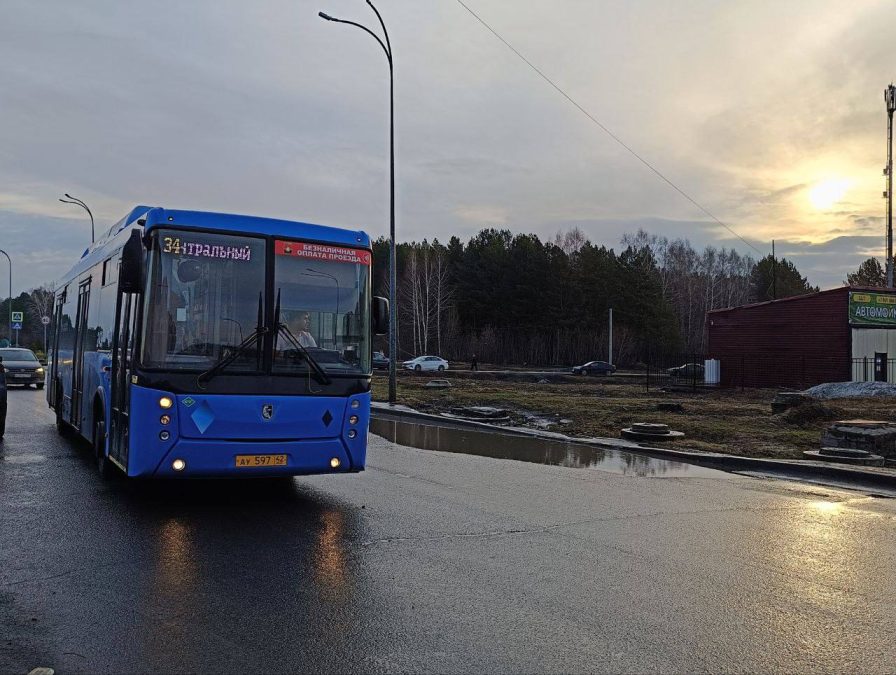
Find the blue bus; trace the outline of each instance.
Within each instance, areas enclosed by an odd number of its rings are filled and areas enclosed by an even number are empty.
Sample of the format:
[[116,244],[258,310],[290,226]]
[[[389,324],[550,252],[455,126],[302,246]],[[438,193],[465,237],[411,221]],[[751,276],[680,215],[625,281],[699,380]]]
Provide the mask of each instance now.
[[265,218],[138,206],[106,232],[56,285],[53,338],[46,370],[46,393],[60,433],[81,436],[91,444],[101,474],[121,472],[130,477],[210,477],[358,472],[364,469],[370,406],[372,336],[388,329],[388,301],[371,296],[372,249],[365,232]]

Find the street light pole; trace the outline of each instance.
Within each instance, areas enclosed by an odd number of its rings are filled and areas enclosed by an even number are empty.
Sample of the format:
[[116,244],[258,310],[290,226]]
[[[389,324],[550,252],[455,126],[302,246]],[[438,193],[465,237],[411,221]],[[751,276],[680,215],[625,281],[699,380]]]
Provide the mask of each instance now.
[[301,273],[301,274],[314,277],[327,278],[335,282],[336,292],[335,312],[333,318],[333,345],[336,350],[339,307],[340,285],[337,277],[333,275],[311,268],[306,268],[306,271]]
[[63,203],[78,205],[87,211],[91,221],[91,243],[95,243],[95,233],[94,218],[90,209],[82,200],[74,197],[67,193],[63,195],[69,199],[64,199],[60,198],[59,201]]
[[893,171],[892,148],[893,116],[896,109],[896,87],[891,83],[884,92],[888,115],[887,162],[886,172],[887,178],[887,240],[886,263],[886,283],[888,288],[893,288],[894,284],[893,255],[892,203],[893,199],[892,190],[892,175]]
[[382,48],[386,56],[389,68],[390,84],[390,252],[389,295],[390,310],[389,339],[390,364],[389,369],[389,404],[395,404],[397,396],[396,368],[397,350],[397,319],[396,296],[397,281],[396,260],[395,217],[395,162],[394,139],[394,83],[393,60],[390,40],[383,19],[371,0],[365,0],[377,16],[385,38],[385,42],[368,28],[358,23],[329,16],[323,12],[319,12],[319,16],[324,20],[351,25],[361,29],[373,37]]
[[4,250],[0,249],[0,251],[7,259],[9,267],[9,344],[11,347],[13,343],[12,340],[12,269],[11,260],[8,254]]

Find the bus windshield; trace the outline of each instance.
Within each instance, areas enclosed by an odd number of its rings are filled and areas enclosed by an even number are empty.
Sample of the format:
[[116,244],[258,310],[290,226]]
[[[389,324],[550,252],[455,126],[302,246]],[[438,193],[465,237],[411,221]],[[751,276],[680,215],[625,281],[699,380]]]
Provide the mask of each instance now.
[[371,262],[371,252],[331,245],[279,240],[274,241],[274,291],[280,307],[280,324],[275,341],[273,368],[275,373],[307,372],[310,357],[325,371],[332,374],[369,372],[370,366],[369,274]]
[[[359,375],[370,371],[370,251],[291,240],[274,239],[272,261],[266,254],[268,240],[259,237],[175,230],[154,230],[148,265],[146,309],[142,347],[142,365],[147,368],[212,372],[223,364],[227,372],[259,372],[269,363],[274,374],[286,376],[329,375]],[[274,298],[265,297],[266,269],[273,265]],[[279,308],[277,327],[267,317],[271,307]],[[274,338],[256,334],[260,327],[270,329]]]
[[[265,281],[266,242],[263,238],[202,232],[163,230],[154,233],[149,259],[147,282],[147,308],[141,361],[145,367],[175,370],[205,370],[227,356],[257,329]],[[257,371],[260,367],[262,340],[256,340],[227,367],[231,371]]]

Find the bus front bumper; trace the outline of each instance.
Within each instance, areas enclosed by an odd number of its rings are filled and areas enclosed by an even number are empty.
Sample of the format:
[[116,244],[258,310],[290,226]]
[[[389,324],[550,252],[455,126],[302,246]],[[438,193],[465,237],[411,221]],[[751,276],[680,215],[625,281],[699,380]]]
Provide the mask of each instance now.
[[154,467],[129,466],[129,475],[140,476],[169,477],[173,478],[277,476],[329,473],[357,472],[364,469],[354,465],[342,441],[338,438],[329,439],[275,442],[231,441],[181,439],[176,442],[158,465]]

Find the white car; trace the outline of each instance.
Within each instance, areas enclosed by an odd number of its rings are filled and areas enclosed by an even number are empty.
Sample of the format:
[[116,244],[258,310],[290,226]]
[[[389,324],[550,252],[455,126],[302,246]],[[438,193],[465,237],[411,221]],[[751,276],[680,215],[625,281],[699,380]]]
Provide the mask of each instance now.
[[443,371],[447,369],[449,364],[446,360],[436,356],[421,356],[403,363],[403,367],[407,369],[419,372],[424,371]]

